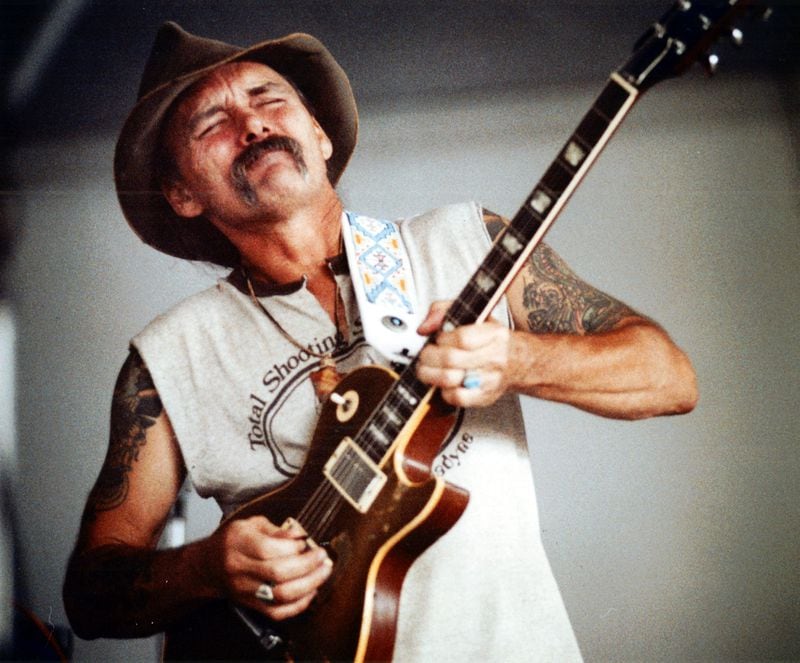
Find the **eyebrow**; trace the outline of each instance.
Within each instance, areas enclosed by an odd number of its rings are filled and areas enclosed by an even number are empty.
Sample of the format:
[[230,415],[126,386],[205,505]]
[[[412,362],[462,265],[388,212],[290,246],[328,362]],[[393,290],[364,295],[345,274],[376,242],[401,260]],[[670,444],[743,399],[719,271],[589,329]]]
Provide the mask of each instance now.
[[247,92],[249,96],[256,96],[268,91],[272,89],[276,89],[280,90],[283,86],[278,82],[272,81],[268,81],[264,83],[254,87],[248,89]]
[[[192,115],[187,123],[190,132],[194,132],[199,124],[219,112],[224,112],[225,108],[222,104],[215,104],[207,108]],[[257,96],[273,89],[279,89],[282,87],[278,82],[268,81],[246,90],[249,97]]]

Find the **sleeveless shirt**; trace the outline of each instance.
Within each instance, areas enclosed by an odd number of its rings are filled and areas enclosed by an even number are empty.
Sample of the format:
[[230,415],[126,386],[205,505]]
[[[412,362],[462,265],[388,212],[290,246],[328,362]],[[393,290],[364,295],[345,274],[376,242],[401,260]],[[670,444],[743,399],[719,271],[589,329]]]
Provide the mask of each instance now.
[[[403,584],[394,661],[572,661],[582,659],[540,538],[538,512],[518,396],[507,394],[491,407],[465,410],[458,427],[436,458],[433,472],[470,491],[470,502],[457,524],[414,561]],[[285,339],[252,301],[225,278],[215,285],[187,299],[152,322],[131,341],[146,362],[172,424],[191,480],[199,495],[216,499],[225,515],[246,502],[282,484],[301,468],[320,408],[309,375],[319,367],[319,359]],[[452,205],[397,222],[416,283],[420,305],[425,311],[434,300],[455,298],[491,247],[478,204]],[[334,349],[336,329],[326,313],[302,281],[258,297],[269,313],[303,345],[318,353]],[[364,341],[357,306],[346,269],[337,272],[350,336],[334,356],[342,373],[365,364],[387,363]],[[492,315],[506,324],[509,319],[504,301]]]

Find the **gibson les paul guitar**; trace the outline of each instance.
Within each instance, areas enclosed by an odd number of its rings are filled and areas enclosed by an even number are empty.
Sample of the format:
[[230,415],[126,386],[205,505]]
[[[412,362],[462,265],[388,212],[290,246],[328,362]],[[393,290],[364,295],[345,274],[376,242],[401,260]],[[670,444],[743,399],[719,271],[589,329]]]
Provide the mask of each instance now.
[[[452,414],[436,400],[435,390],[417,380],[414,360],[399,374],[377,367],[358,368],[340,383],[324,405],[305,465],[288,484],[243,506],[228,518],[243,518],[259,514],[279,523],[291,518],[299,522],[314,545],[325,546],[334,562],[333,574],[309,609],[298,617],[274,624],[223,601],[209,603],[168,633],[164,657],[169,659],[386,660],[392,657],[402,581],[414,560],[457,521],[469,501],[467,492],[432,475],[431,464],[452,424]],[[680,74],[703,55],[720,34],[727,31],[738,37],[732,23],[748,8],[748,0],[680,1],[675,3],[636,43],[632,57],[610,76],[606,86],[445,315],[445,329],[485,321],[639,96],[655,83]]]

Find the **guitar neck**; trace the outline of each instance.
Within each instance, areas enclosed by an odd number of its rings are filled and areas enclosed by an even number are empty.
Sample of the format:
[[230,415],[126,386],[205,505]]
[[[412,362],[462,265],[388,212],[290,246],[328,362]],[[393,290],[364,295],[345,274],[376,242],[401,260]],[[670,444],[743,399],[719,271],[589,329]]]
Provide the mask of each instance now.
[[[494,308],[513,279],[554,221],[635,101],[640,91],[615,72],[592,106],[510,223],[497,240],[483,262],[448,310],[443,325],[445,330],[485,320]],[[356,443],[377,464],[385,457],[398,433],[423,403],[427,401],[433,390],[416,378],[416,359],[405,368],[381,405],[355,439]]]
[[[488,254],[446,313],[442,327],[445,331],[486,320],[510,284],[553,223],[639,96],[655,82],[667,76],[682,72],[712,40],[748,7],[750,0],[720,0],[712,6],[704,3],[697,7],[690,3],[676,3],[639,41],[632,57],[618,70],[611,75],[605,87],[511,221],[496,240]],[[404,370],[381,404],[355,438],[355,444],[377,468],[387,457],[398,434],[430,398],[434,390],[416,379],[416,358]],[[371,469],[363,472],[365,482],[375,471]]]
[[495,307],[512,280],[548,230],[638,97],[639,90],[628,82],[619,73],[614,73],[603,90],[507,227],[497,239],[483,262],[448,310],[443,328],[452,329],[467,324],[484,321]]

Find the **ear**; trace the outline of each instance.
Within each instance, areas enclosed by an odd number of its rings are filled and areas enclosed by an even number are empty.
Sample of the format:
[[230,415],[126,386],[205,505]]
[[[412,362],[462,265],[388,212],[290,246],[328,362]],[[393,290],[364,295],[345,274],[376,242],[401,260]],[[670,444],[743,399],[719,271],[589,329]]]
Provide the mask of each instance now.
[[190,189],[182,183],[176,182],[171,182],[162,185],[162,191],[167,200],[177,215],[186,218],[193,218],[203,214],[203,206],[195,197]]
[[329,160],[333,153],[333,148],[332,143],[326,133],[319,124],[315,118],[313,118],[315,135],[316,135],[320,148],[322,154],[325,160]]

